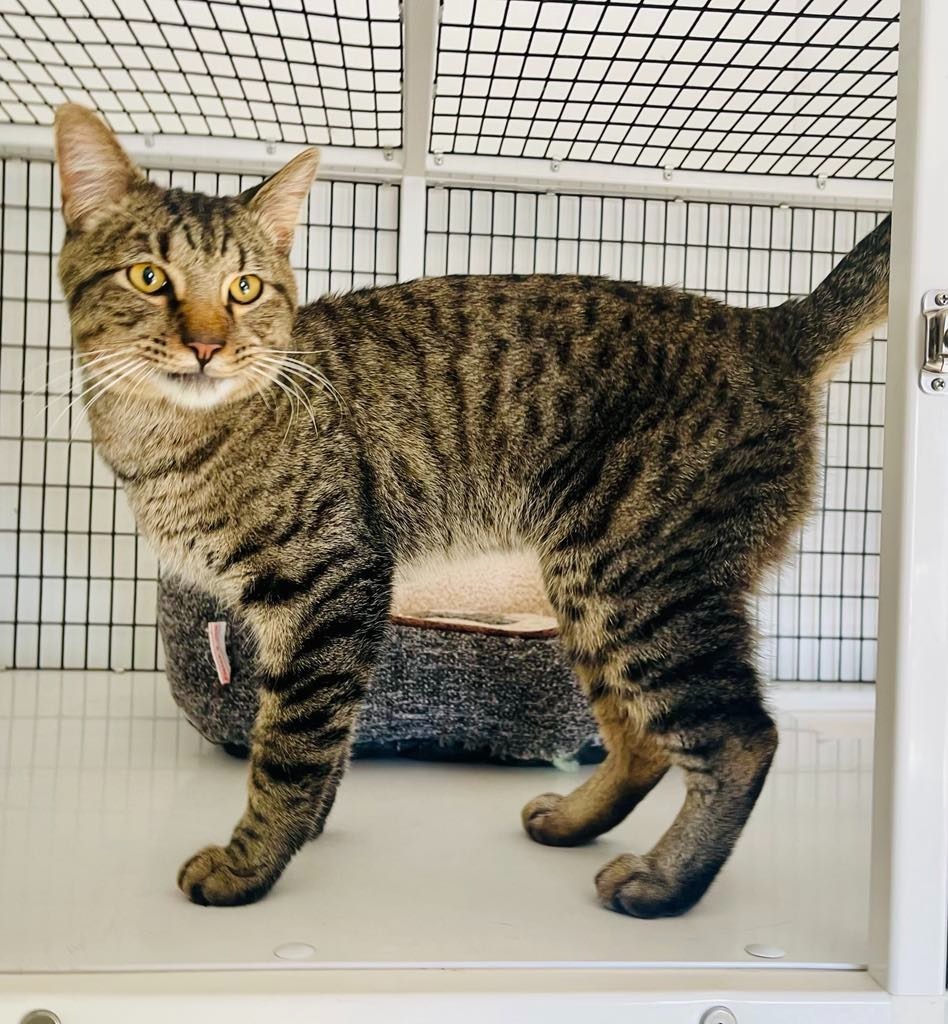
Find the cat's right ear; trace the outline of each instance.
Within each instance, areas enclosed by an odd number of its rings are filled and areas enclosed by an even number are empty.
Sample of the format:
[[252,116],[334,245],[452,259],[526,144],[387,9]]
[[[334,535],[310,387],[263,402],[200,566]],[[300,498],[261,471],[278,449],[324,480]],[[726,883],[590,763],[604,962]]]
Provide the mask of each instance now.
[[89,230],[122,199],[136,182],[142,180],[143,174],[124,151],[113,133],[96,113],[78,104],[71,103],[58,106],[55,117],[55,146],[61,186],[63,215],[68,229],[76,231]]

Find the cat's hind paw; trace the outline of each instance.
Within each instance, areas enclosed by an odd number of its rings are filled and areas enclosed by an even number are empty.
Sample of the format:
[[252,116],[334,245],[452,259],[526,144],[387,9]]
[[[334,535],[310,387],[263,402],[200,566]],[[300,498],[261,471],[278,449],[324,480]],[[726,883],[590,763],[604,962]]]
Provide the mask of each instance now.
[[269,891],[279,874],[270,868],[257,867],[249,863],[232,847],[208,846],[189,859],[182,867],[178,875],[178,886],[193,903],[204,906],[239,906],[255,902],[260,899]]
[[694,879],[684,884],[657,866],[651,857],[626,854],[616,858],[604,866],[596,877],[595,884],[600,903],[607,908],[634,917],[647,919],[678,916],[690,910],[704,893],[713,878],[713,873],[706,879]]

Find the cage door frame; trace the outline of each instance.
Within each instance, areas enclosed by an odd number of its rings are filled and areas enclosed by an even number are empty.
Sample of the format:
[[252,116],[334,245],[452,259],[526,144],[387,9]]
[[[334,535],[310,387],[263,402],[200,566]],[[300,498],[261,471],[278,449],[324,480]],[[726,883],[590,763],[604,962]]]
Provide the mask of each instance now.
[[942,548],[948,495],[948,465],[944,440],[948,435],[948,397],[923,393],[919,385],[922,345],[920,302],[926,289],[948,288],[948,204],[944,201],[948,173],[948,134],[942,127],[948,100],[948,67],[943,50],[948,34],[948,4],[943,0],[902,0],[894,193],[882,515],[881,581],[870,931],[870,971],[875,980],[895,995],[937,995],[945,993],[948,949],[948,574]]

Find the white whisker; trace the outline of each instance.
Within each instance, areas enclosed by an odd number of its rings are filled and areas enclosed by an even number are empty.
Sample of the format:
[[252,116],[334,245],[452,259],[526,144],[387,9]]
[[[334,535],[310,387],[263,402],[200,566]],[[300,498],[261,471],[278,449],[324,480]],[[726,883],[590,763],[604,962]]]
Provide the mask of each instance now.
[[291,375],[287,374],[285,378],[287,384],[299,398],[301,405],[305,407],[312,424],[314,432],[318,432],[314,412],[311,404],[303,388],[295,381]]
[[275,412],[274,407],[270,405],[265,389],[268,385],[273,383],[272,378],[261,368],[250,366],[245,369],[254,376],[260,378],[260,383],[255,385],[254,390],[261,398],[267,408],[271,412]]
[[122,408],[123,415],[128,411],[129,404],[135,388],[146,380],[155,372],[151,366],[146,363],[133,378],[129,379],[129,385]]
[[341,410],[345,409],[343,401],[334,387],[321,373],[309,365],[296,360],[285,358],[277,360],[267,357],[261,357],[259,362],[283,372],[291,371],[297,377],[308,382],[331,395]]
[[307,398],[305,388],[302,388],[297,381],[297,377],[302,381],[309,384],[314,383],[300,375],[293,372],[285,364],[281,364],[259,360],[276,373],[277,377],[286,381],[288,385],[292,386],[295,393],[300,396],[310,410],[310,416],[312,419],[312,408]]
[[105,393],[112,390],[121,383],[127,380],[137,372],[134,365],[117,378],[112,378],[107,385],[98,392],[87,404],[85,408],[87,413],[95,403],[101,399]]
[[306,374],[311,377],[314,381],[329,391],[341,406],[342,400],[334,386],[320,371],[306,363],[292,358],[286,358],[285,363]]
[[330,351],[329,349],[323,349],[295,350],[272,348],[261,346],[253,350],[262,354],[287,355],[307,355],[324,354]]
[[46,364],[51,365],[55,363],[60,363],[67,359],[80,359],[86,356],[95,356],[117,352],[116,348],[107,348],[91,350],[84,352],[72,347],[68,349],[51,349],[47,350],[50,358],[47,359]]
[[47,431],[53,429],[70,410],[79,402],[90,395],[97,388],[107,388],[112,382],[121,378],[126,370],[138,364],[138,359],[129,355],[116,366],[112,367],[101,377],[97,377],[80,391],[60,414],[53,423],[48,426]]
[[267,374],[269,380],[279,388],[288,398],[290,409],[290,415],[285,433],[281,442],[281,445],[285,444],[290,432],[295,417],[296,403],[296,398],[283,381],[277,377]]
[[120,370],[131,363],[131,357],[127,357],[117,365],[110,367],[105,378],[97,377],[88,383],[84,383],[78,392],[71,391],[64,394],[51,396],[43,411],[45,415],[53,400],[73,394],[73,398],[53,423],[49,425],[47,429],[51,429],[58,424],[64,415],[68,414],[74,405],[100,385],[104,379],[108,379],[108,375]]
[[[71,383],[83,364],[77,363],[60,373],[54,378],[49,377],[50,363],[46,363],[47,378],[43,386],[24,395],[23,400],[41,395],[52,395],[55,389],[56,394],[60,394],[67,383]],[[96,363],[105,361],[115,353],[107,352],[98,356],[85,365],[90,366]],[[78,353],[71,353],[69,358],[79,360]],[[70,386],[66,391],[72,390]]]

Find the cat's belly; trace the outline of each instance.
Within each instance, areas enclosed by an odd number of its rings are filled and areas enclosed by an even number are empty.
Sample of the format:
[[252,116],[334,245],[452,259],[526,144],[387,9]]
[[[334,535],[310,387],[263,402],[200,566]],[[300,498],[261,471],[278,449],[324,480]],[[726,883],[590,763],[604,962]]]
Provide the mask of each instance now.
[[442,610],[455,612],[552,614],[535,550],[525,547],[514,547],[509,549],[456,549],[413,560],[397,567],[394,590],[393,610],[395,614],[416,615]]

